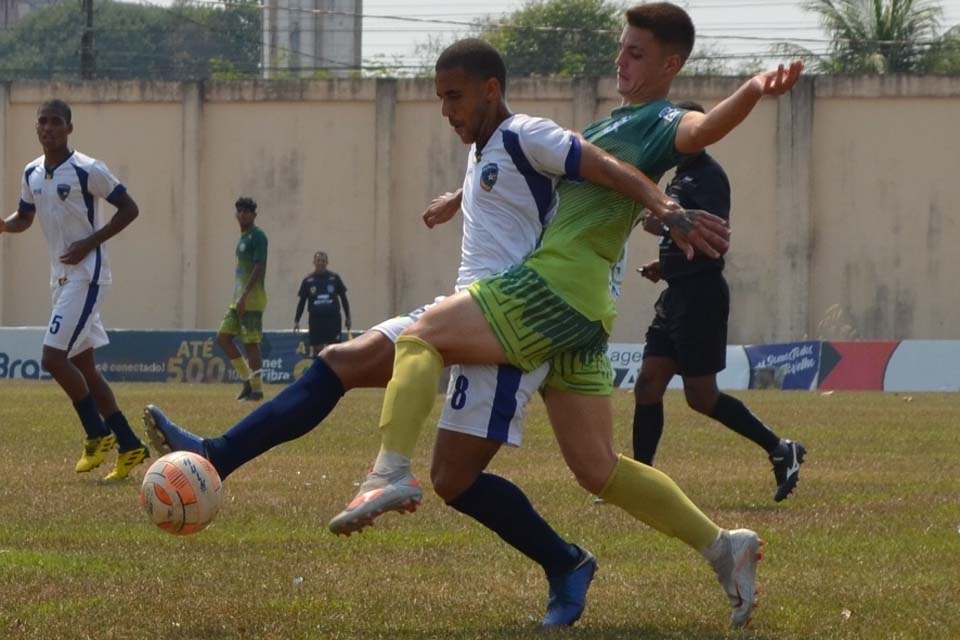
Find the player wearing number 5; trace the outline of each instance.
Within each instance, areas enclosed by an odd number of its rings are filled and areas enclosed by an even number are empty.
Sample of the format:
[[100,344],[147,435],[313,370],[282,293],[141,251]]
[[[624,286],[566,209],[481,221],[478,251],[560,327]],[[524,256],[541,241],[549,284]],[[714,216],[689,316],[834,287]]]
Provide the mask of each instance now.
[[[0,222],[0,233],[19,233],[27,230],[38,216],[48,244],[51,263],[52,313],[43,342],[42,365],[53,377],[72,401],[86,434],[83,453],[75,467],[77,473],[88,472],[101,465],[115,445],[120,452],[116,464],[105,480],[123,479],[150,454],[131,429],[108,384],[96,369],[94,350],[109,343],[100,315],[102,300],[112,281],[109,261],[104,243],[128,226],[138,215],[138,206],[104,163],[69,148],[67,139],[73,131],[71,108],[62,100],[47,100],[37,111],[36,131],[44,154],[26,165],[21,182],[21,196],[17,211]],[[105,200],[118,209],[106,224],[97,200]]]

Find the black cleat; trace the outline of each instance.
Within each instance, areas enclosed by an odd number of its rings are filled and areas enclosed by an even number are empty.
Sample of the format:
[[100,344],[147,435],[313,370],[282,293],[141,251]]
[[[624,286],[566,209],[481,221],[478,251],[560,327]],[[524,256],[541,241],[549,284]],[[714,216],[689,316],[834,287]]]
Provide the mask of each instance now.
[[777,490],[774,498],[777,503],[787,498],[796,486],[799,480],[800,465],[804,462],[805,448],[801,443],[783,439],[775,450],[770,454],[769,459],[772,464],[777,486]]
[[243,400],[247,400],[253,392],[252,386],[249,380],[244,380],[242,388],[236,399],[239,401]]
[[251,402],[259,402],[263,400],[264,396],[263,391],[252,391],[242,399]]

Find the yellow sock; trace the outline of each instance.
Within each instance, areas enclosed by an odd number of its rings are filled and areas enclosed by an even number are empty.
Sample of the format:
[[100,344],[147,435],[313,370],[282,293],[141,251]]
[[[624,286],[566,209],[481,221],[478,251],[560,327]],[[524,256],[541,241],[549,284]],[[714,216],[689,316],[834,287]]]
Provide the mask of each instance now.
[[242,381],[248,380],[251,373],[246,361],[243,357],[238,357],[230,361]]
[[262,370],[256,370],[258,371],[251,372],[249,380],[250,382],[252,391],[257,392],[262,392]]
[[241,380],[248,380],[250,377],[250,367],[247,366],[247,361],[243,359],[243,355],[238,358],[234,358],[230,362],[237,371],[237,374]]
[[396,452],[411,458],[423,424],[429,415],[435,400],[443,363],[442,358],[433,346],[416,337],[401,335],[396,344],[396,354],[392,378],[386,388],[380,424],[382,442],[380,450]]
[[707,517],[700,510],[667,475],[653,468],[620,455],[615,468],[600,496],[606,501],[622,508],[636,518],[665,534],[680,539],[700,553],[714,542],[720,534],[721,529]]

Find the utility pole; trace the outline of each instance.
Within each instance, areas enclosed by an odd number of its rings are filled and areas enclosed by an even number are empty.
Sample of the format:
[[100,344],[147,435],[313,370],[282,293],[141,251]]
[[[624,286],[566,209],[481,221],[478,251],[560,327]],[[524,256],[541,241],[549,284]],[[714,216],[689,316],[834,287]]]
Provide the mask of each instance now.
[[81,38],[80,53],[80,75],[82,80],[92,80],[95,75],[94,39],[93,22],[93,0],[81,0],[83,10],[85,18],[85,27]]

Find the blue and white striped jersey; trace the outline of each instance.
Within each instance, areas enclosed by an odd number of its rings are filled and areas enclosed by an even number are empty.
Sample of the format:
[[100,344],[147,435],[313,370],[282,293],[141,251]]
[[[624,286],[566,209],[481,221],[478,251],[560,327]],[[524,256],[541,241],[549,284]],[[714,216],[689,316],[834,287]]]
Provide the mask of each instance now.
[[111,283],[111,272],[105,246],[100,246],[77,265],[64,265],[59,259],[72,243],[86,238],[106,224],[100,210],[100,199],[114,204],[127,190],[113,175],[104,163],[74,150],[58,167],[46,170],[43,155],[26,165],[21,186],[20,211],[36,211],[47,241],[51,265],[51,287],[64,278],[74,281],[84,281],[104,285]]

